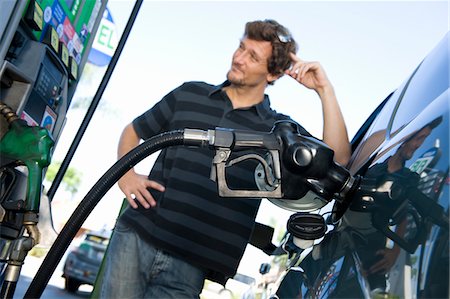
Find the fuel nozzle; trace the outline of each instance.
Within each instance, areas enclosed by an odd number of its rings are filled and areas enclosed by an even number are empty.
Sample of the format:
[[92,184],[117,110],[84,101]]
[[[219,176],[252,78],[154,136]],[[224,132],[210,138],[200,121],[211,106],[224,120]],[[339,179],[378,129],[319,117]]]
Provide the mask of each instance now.
[[0,141],[0,154],[2,162],[8,161],[17,165],[25,165],[28,170],[28,181],[26,205],[25,209],[26,211],[38,213],[40,201],[43,169],[50,164],[51,156],[51,149],[54,145],[54,141],[47,130],[43,128],[35,126],[28,126],[26,122],[19,118],[13,110],[5,104],[0,101],[0,112],[6,119],[9,125],[9,129],[5,134]]
[[306,195],[309,190],[311,190],[322,198],[328,201],[345,198],[347,194],[353,187],[355,180],[346,169],[334,161],[334,154],[333,150],[321,141],[314,138],[300,134],[296,123],[288,121],[276,122],[273,132],[281,142],[283,150],[280,155],[282,168],[283,184],[283,199],[297,199]]

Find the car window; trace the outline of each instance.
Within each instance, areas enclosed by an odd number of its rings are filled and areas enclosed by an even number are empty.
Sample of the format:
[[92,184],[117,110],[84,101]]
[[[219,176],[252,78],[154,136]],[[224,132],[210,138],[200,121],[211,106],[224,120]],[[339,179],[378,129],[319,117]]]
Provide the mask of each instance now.
[[356,149],[354,149],[350,162],[347,166],[353,175],[360,169],[360,167],[363,165],[370,159],[370,157],[376,153],[376,149],[385,141],[385,137],[387,133],[387,128],[393,112],[397,104],[400,94],[407,82],[406,80],[387,100],[381,111],[377,114],[375,119],[363,137],[358,137],[361,141],[357,145]]
[[402,91],[407,83],[407,81],[405,81],[392,95],[391,97],[381,111],[369,130],[368,131],[370,135],[374,134],[375,133],[383,131],[386,132],[386,128],[387,128],[392,116],[392,114],[402,93]]
[[441,42],[425,59],[417,71],[413,76],[402,98],[394,118],[390,132],[391,137],[396,134],[426,107],[431,102],[444,92],[448,88],[449,76],[449,71],[448,67],[449,63],[449,59],[447,49],[448,45],[444,42]]
[[378,106],[370,115],[359,129],[354,136],[351,141],[352,152],[355,152],[354,151],[363,139],[363,138],[369,130],[371,128],[372,124],[376,119],[382,110],[393,94],[392,92],[386,99],[381,102]]

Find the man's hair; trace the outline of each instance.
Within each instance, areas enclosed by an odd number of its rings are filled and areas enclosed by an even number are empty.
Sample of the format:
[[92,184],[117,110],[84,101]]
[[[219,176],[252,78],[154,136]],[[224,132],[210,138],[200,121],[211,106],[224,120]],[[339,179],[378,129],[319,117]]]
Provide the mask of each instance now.
[[250,39],[260,41],[267,41],[271,42],[272,48],[272,54],[268,61],[268,71],[273,75],[282,75],[291,65],[291,59],[288,53],[296,53],[298,47],[289,30],[274,20],[268,19],[264,20],[260,20],[249,22],[246,24],[244,36]]

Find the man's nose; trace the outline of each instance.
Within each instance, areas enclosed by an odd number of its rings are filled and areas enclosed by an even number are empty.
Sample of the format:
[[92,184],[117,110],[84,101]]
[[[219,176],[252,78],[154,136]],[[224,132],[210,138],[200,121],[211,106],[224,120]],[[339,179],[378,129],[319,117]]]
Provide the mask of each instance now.
[[244,51],[236,53],[235,59],[235,63],[236,63],[241,65],[245,63],[248,58],[248,56],[249,56],[247,51]]

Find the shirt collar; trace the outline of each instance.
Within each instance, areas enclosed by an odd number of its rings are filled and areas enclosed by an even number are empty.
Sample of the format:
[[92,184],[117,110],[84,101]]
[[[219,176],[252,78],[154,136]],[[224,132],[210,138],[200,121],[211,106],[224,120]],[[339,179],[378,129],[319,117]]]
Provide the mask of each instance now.
[[[263,119],[267,118],[268,115],[270,115],[271,108],[270,107],[270,102],[268,94],[264,94],[264,98],[263,101],[251,107],[255,107],[256,110],[259,116]],[[222,90],[222,88],[226,87],[230,85],[230,82],[227,80],[222,83],[222,84],[215,86],[213,90],[209,93],[209,97],[216,93]]]
[[230,85],[230,82],[227,80],[225,81],[221,84],[220,85],[216,85],[213,89],[209,94],[209,96],[211,96],[216,93],[220,91],[221,89]]

